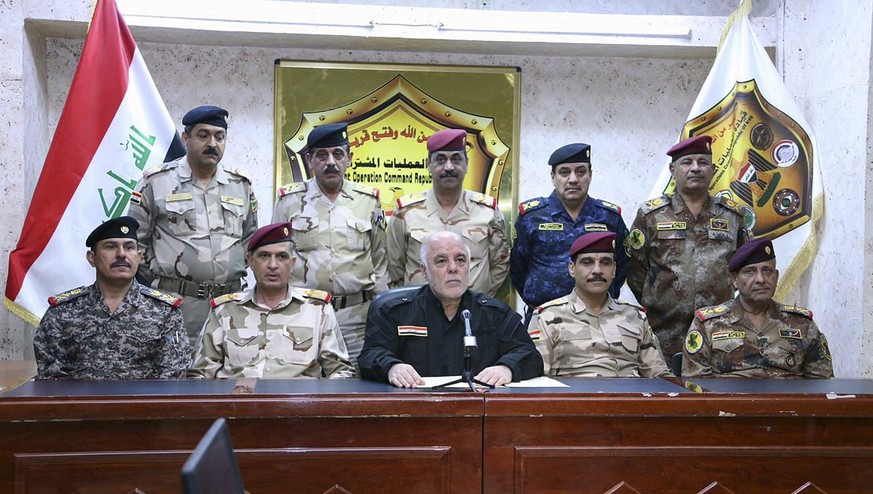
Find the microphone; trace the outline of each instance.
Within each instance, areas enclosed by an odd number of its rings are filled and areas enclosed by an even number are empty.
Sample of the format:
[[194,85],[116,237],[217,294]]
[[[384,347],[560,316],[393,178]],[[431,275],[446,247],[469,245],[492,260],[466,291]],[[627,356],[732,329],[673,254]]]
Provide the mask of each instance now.
[[462,311],[462,316],[464,320],[465,327],[465,331],[464,344],[465,348],[472,348],[477,347],[477,339],[472,333],[470,322],[470,318],[471,314],[467,308]]

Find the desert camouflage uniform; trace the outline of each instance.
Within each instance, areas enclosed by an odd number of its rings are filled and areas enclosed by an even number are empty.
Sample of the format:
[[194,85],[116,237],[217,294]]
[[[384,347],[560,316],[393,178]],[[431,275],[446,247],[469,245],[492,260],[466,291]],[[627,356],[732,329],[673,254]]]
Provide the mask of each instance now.
[[[184,297],[183,314],[190,342],[193,346],[209,311],[209,300],[223,292],[240,290],[239,283],[246,273],[245,253],[248,240],[257,228],[257,202],[252,191],[250,180],[238,170],[230,171],[220,164],[206,189],[197,183],[185,156],[146,172],[131,200],[130,215],[139,221],[138,240],[145,257],[138,272],[155,287],[178,293]],[[203,283],[229,285],[222,290],[220,286],[212,290],[208,287],[198,297],[198,286]]]
[[503,216],[499,209],[495,198],[479,193],[463,190],[459,201],[451,212],[447,215],[438,202],[432,188],[425,193],[408,195],[398,199],[396,208],[388,226],[388,269],[391,280],[398,285],[422,285],[428,283],[420,269],[419,252],[424,239],[432,233],[440,231],[452,231],[463,237],[471,252],[469,286],[471,290],[482,292],[493,298],[507,276],[509,268],[509,248],[506,237]]
[[34,348],[40,378],[107,379],[135,379],[184,378],[191,354],[181,312],[177,307],[183,300],[168,293],[141,285],[134,281],[115,312],[111,313],[96,283],[65,292],[49,299],[50,306],[43,317],[34,337]]
[[306,182],[289,184],[281,188],[273,213],[272,222],[292,222],[292,237],[300,257],[292,274],[293,285],[327,291],[332,295],[331,299],[345,344],[353,363],[356,363],[363,344],[367,311],[374,295],[388,289],[385,229],[385,220],[379,199],[379,190],[344,180],[342,189],[335,202],[331,202],[322,192],[313,178]]
[[213,306],[199,340],[193,364],[187,373],[191,377],[225,378],[238,377],[273,378],[314,377],[344,378],[356,376],[342,338],[338,334],[339,330],[333,309],[328,303],[331,294],[318,290],[305,290],[289,287],[286,299],[274,309],[259,305],[253,300],[254,289],[222,296],[211,301]]
[[663,196],[646,202],[640,207],[627,240],[627,249],[630,259],[627,282],[639,302],[646,309],[649,322],[660,342],[666,361],[682,349],[682,344],[696,308],[712,305],[732,297],[734,292],[727,269],[728,262],[736,249],[748,240],[743,213],[735,202],[725,198],[710,197],[696,219],[688,210],[681,196],[677,194],[673,196]]
[[772,300],[767,319],[761,329],[757,329],[745,318],[746,314],[739,300],[734,298],[720,305],[698,309],[685,340],[682,377],[710,376],[768,378],[833,378],[832,360],[825,336],[821,333],[813,320],[811,311],[804,308],[782,305]]
[[543,357],[545,375],[571,377],[659,377],[672,376],[662,356],[658,341],[648,324],[645,313],[639,307],[610,298],[599,316],[588,311],[586,305],[573,291],[569,295],[546,303],[535,310],[530,326],[529,333]]

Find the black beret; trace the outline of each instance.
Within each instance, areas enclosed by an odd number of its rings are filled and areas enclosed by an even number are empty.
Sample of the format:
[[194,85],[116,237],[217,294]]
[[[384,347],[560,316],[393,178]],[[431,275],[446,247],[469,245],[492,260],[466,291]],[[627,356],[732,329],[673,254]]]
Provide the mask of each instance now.
[[547,163],[553,167],[565,163],[591,163],[590,156],[590,145],[582,143],[572,143],[559,148],[552,153]]
[[216,106],[207,105],[197,107],[187,112],[181,121],[184,126],[193,126],[200,123],[211,125],[227,129],[226,117],[230,114],[225,110]]
[[729,261],[728,268],[728,272],[735,272],[745,266],[770,260],[775,259],[775,253],[770,238],[762,237],[746,243],[737,250]]
[[317,148],[327,148],[340,146],[349,144],[347,128],[347,124],[340,122],[321,125],[311,131],[307,139],[307,146],[309,150]]
[[94,229],[87,238],[85,245],[90,248],[94,246],[98,241],[110,238],[129,238],[135,240],[137,239],[137,230],[139,225],[136,219],[129,216],[122,216],[117,218],[111,219],[103,223]]

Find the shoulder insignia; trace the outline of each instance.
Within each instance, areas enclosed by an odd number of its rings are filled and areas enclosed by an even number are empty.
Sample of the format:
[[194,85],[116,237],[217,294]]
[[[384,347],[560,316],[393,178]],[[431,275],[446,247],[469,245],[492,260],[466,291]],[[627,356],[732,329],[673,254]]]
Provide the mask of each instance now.
[[536,198],[519,204],[519,214],[523,216],[528,212],[532,210],[538,209],[545,206],[547,204],[543,198]]
[[646,238],[645,234],[642,230],[638,228],[634,228],[625,239],[625,249],[626,253],[630,254],[630,249],[638,250],[644,247],[646,242]]
[[714,306],[706,307],[699,309],[695,311],[695,316],[701,321],[705,321],[712,318],[721,316],[730,312],[730,308],[724,304]]
[[251,182],[251,178],[249,177],[248,173],[238,168],[231,170],[226,169],[227,172],[236,175],[245,179],[250,182]]
[[380,196],[380,190],[377,188],[367,186],[359,183],[355,183],[352,190],[374,197],[378,199]]
[[52,306],[56,306],[74,299],[79,297],[87,293],[86,287],[82,286],[50,297],[48,299],[48,303]]
[[696,329],[693,329],[687,333],[685,343],[685,350],[690,354],[694,354],[698,352],[702,346],[703,342],[703,338],[700,332]]
[[314,289],[308,289],[303,292],[303,296],[312,300],[321,302],[325,303],[329,303],[331,298],[331,294],[326,291]]
[[646,318],[646,309],[643,307],[625,300],[620,300],[616,299],[615,301],[617,304],[630,307],[640,312],[643,318]]
[[421,193],[413,193],[401,197],[397,199],[397,208],[403,208],[416,203],[423,202],[426,198],[425,194]]
[[535,312],[539,313],[546,308],[561,305],[566,304],[568,301],[566,297],[561,297],[556,299],[546,302],[539,306],[534,309]]
[[179,161],[173,161],[154,166],[144,170],[143,175],[144,179],[149,177],[160,172],[172,169],[176,167]]
[[234,293],[228,293],[212,299],[210,303],[211,307],[215,308],[221,305],[230,301],[235,301],[241,299],[241,295],[238,291]]
[[813,312],[810,310],[802,307],[785,305],[781,307],[782,312],[791,313],[801,315],[809,319],[813,320]]
[[744,212],[741,208],[740,204],[735,201],[724,196],[718,196],[718,200],[720,204],[731,210],[740,216],[744,216]]
[[663,195],[662,196],[646,201],[641,207],[643,214],[647,214],[670,204],[670,197]]
[[132,191],[130,197],[129,202],[133,205],[139,205],[141,204],[143,195],[140,192],[136,191]]
[[600,200],[601,205],[606,209],[611,210],[615,212],[620,215],[621,215],[621,210],[620,206],[610,202],[602,200]]
[[161,301],[178,308],[183,303],[183,298],[177,297],[167,292],[157,289],[145,286],[142,286],[140,291],[144,295],[157,300]]
[[492,209],[496,209],[497,205],[497,198],[481,193],[472,193],[471,200],[476,203],[484,205]]
[[296,182],[283,185],[279,188],[278,195],[279,197],[283,197],[286,195],[295,193],[304,192],[307,190],[307,186],[305,182]]

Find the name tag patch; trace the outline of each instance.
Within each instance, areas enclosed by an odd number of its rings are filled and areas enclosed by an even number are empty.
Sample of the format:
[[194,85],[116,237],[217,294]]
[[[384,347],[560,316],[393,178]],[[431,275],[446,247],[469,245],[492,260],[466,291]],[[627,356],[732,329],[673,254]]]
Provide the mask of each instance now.
[[657,231],[664,231],[683,230],[687,230],[687,222],[658,222],[656,226]]
[[407,336],[423,337],[427,337],[427,327],[415,326],[397,326],[398,336],[402,337]]
[[586,232],[604,232],[609,230],[605,224],[595,223],[589,223],[591,224],[586,224],[584,228]]
[[244,202],[245,201],[241,198],[230,196],[221,196],[220,200],[224,203],[231,204],[237,206],[243,206]]
[[184,193],[172,194],[166,196],[165,201],[168,202],[173,202],[189,200],[193,200],[193,193],[189,192]]
[[538,225],[538,229],[542,231],[563,231],[565,226],[561,223],[543,223]]
[[712,341],[716,341],[728,339],[745,339],[745,331],[720,331],[718,332],[714,332],[711,337]]

